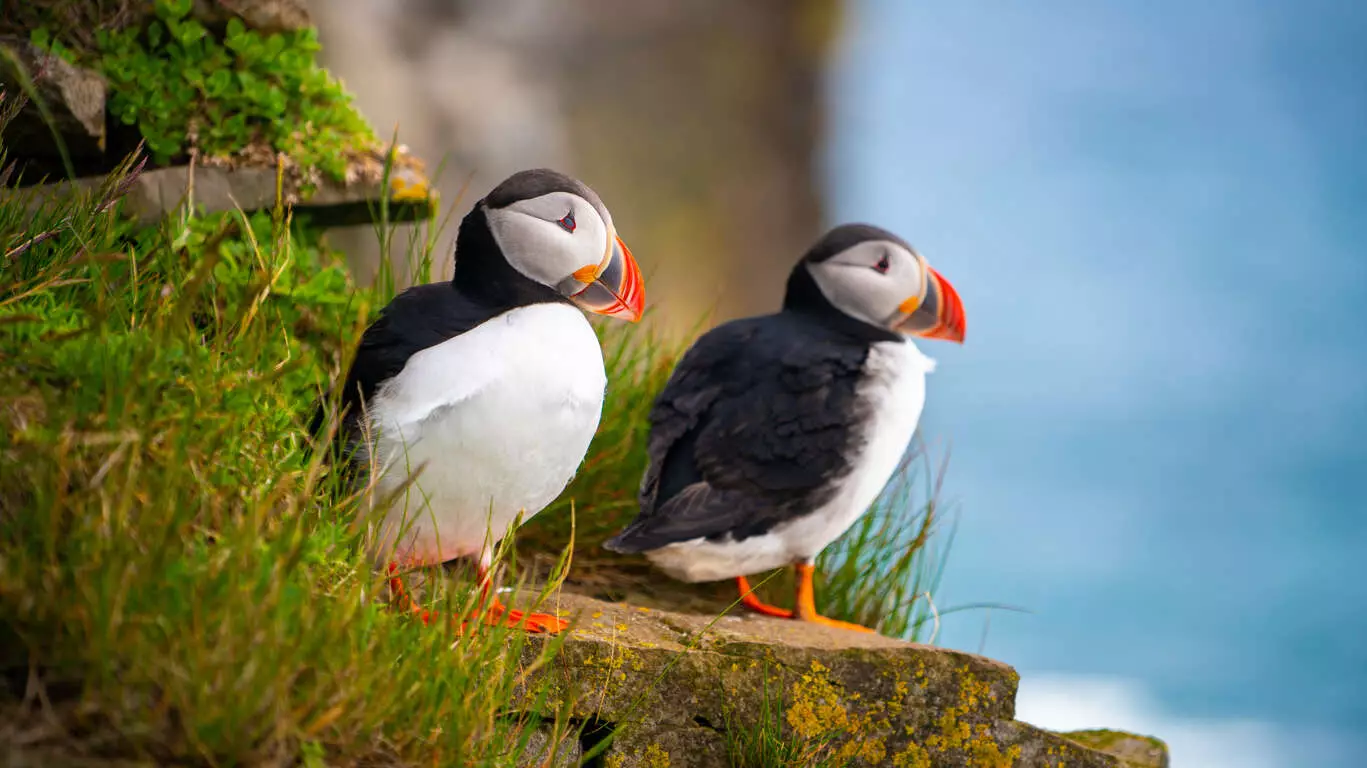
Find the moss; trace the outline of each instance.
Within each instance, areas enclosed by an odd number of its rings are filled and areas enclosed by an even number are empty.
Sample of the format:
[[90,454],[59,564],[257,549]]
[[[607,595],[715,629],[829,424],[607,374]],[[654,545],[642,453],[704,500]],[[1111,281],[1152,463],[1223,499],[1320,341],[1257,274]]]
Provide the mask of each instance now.
[[[319,47],[314,29],[265,34],[246,28],[240,20],[232,19],[223,30],[210,29],[191,16],[192,0],[159,0],[145,23],[99,29],[81,50],[64,49],[56,31],[45,27],[30,30],[31,41],[103,74],[108,83],[108,110],[115,120],[136,130],[157,165],[165,165],[194,153],[209,157],[240,157],[261,160],[283,152],[311,179],[318,171],[339,182],[345,179],[348,157],[379,144],[370,127],[351,105],[350,95],[314,60]],[[425,190],[395,189],[396,194],[425,198]]]
[[[1093,729],[1063,733],[1059,735],[1085,747],[1113,755],[1121,759],[1124,765],[1136,768],[1149,768],[1166,764],[1167,748],[1164,742],[1156,738],[1119,731],[1100,729]],[[1060,745],[1060,754],[1067,747]]]
[[1088,730],[1074,731],[1062,734],[1067,738],[1092,748],[1104,751],[1112,749],[1124,742],[1137,740],[1145,743],[1154,749],[1165,750],[1166,746],[1162,740],[1151,737],[1105,729],[1092,729]]

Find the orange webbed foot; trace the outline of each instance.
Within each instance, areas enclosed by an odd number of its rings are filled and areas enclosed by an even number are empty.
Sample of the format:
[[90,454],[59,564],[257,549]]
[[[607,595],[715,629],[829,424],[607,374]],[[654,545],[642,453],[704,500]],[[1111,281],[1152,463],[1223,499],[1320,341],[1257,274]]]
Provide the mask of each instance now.
[[797,617],[800,620],[831,627],[865,633],[872,633],[877,634],[876,630],[862,625],[838,620],[819,615]]
[[501,626],[521,629],[533,633],[555,634],[565,630],[570,623],[552,614],[534,612],[530,613],[508,608],[496,599],[483,616],[483,623],[490,626]]
[[861,625],[829,618],[819,614],[815,606],[813,582],[814,566],[809,562],[802,562],[796,565],[797,581],[795,618],[801,620],[841,629],[876,634],[876,630]]
[[[497,597],[493,597],[487,608],[481,608],[466,616],[453,616],[452,620],[457,622],[456,634],[463,635],[482,625],[516,628],[533,633],[556,634],[568,628],[569,622],[551,614],[541,613],[527,613],[520,610],[507,608]],[[396,600],[408,611],[426,625],[431,625],[438,614],[423,608],[413,599],[398,575],[399,569],[398,564],[390,563],[388,569],[390,590]],[[484,595],[488,598],[492,586],[486,570],[481,564],[479,577]]]
[[741,597],[741,604],[747,608],[763,615],[779,618],[793,618],[793,611],[762,602],[753,592],[745,576],[736,577],[737,584]]

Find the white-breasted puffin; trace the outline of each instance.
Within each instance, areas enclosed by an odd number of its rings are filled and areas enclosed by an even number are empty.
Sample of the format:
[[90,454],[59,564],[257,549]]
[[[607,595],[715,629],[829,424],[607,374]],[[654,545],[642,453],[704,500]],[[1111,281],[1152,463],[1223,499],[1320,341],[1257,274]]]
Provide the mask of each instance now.
[[[341,445],[349,447],[352,464],[375,478],[374,499],[394,499],[383,512],[373,546],[378,566],[388,565],[394,591],[404,592],[397,572],[475,555],[485,600],[489,600],[491,547],[506,535],[518,514],[527,520],[560,495],[581,464],[600,419],[607,381],[599,341],[582,310],[636,322],[642,314],[644,295],[640,270],[599,197],[583,183],[549,169],[514,173],[475,205],[458,228],[452,281],[414,286],[395,296],[364,334],[343,387]],[[481,612],[484,623],[520,625],[531,631],[560,631],[566,624],[555,616],[507,610],[495,596]]]
[[[791,272],[781,312],[724,323],[700,337],[682,358],[650,413],[649,464],[641,485],[639,517],[604,546],[620,553],[642,553],[666,574],[689,583],[736,578],[744,605],[764,614],[868,631],[865,627],[822,617],[815,608],[812,580],[815,557],[866,511],[895,471],[916,428],[925,398],[925,378],[935,363],[916,348],[909,335],[963,343],[965,328],[963,307],[955,289],[901,238],[876,226],[849,224],[834,228],[815,243]],[[798,569],[795,609],[791,611],[763,603],[751,592],[746,576],[792,564]]]

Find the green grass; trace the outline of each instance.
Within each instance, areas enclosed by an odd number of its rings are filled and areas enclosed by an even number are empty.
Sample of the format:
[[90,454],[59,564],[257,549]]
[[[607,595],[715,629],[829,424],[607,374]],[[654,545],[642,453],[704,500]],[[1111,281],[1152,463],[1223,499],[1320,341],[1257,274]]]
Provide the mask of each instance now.
[[783,692],[776,689],[767,661],[761,676],[760,705],[758,712],[750,713],[750,717],[740,717],[739,713],[727,712],[724,728],[730,768],[843,768],[853,761],[839,752],[843,737],[848,735],[839,728],[803,735],[796,734],[787,722]]
[[[106,192],[28,212],[24,199],[0,202],[0,614],[0,709],[7,744],[22,741],[54,762],[76,755],[235,764],[346,762],[512,765],[532,730],[507,715],[516,685],[555,652],[530,649],[521,633],[490,630],[455,641],[448,626],[427,628],[376,603],[383,585],[368,568],[351,521],[357,499],[329,486],[319,454],[308,451],[300,424],[324,377],[382,297],[353,287],[336,257],[283,215],[189,217],[155,228],[137,229],[117,218],[116,180]],[[561,734],[572,728],[562,705],[540,712]],[[461,595],[452,591],[447,609],[459,611]]]

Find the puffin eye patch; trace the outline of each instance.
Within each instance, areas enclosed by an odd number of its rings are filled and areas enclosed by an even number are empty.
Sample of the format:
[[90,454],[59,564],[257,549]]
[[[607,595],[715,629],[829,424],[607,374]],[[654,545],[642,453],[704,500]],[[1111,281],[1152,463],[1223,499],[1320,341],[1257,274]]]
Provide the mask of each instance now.
[[568,213],[557,222],[562,228],[568,232],[573,233],[576,228],[576,222],[572,211]]
[[878,262],[873,267],[874,270],[881,274],[887,274],[890,268],[890,262],[887,254],[883,254]]

